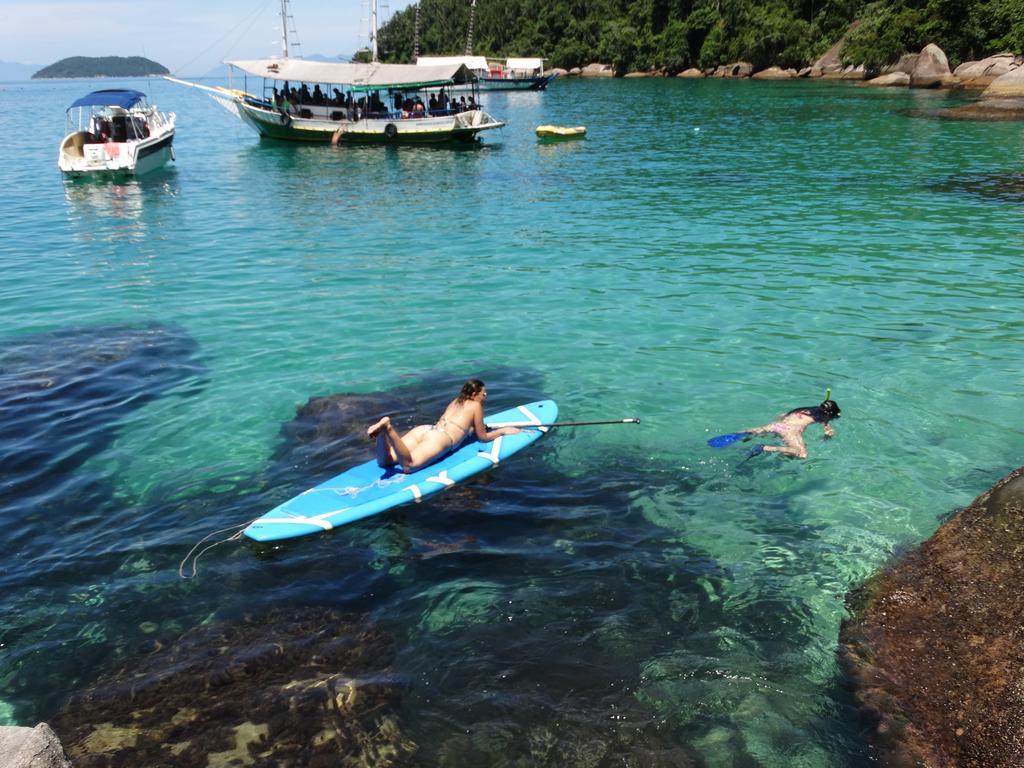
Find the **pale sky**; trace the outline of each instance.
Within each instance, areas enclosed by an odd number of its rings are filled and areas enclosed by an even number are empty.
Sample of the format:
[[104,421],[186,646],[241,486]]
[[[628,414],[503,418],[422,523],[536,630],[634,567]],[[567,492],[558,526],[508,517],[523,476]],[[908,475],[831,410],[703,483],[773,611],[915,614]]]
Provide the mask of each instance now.
[[[44,66],[70,56],[143,56],[162,64],[178,75],[201,75],[215,67],[222,59],[261,58],[280,54],[280,0],[119,0],[0,0],[0,60]],[[303,55],[349,56],[368,43],[369,0],[292,0],[291,8]],[[380,23],[410,4],[413,0],[378,0]]]

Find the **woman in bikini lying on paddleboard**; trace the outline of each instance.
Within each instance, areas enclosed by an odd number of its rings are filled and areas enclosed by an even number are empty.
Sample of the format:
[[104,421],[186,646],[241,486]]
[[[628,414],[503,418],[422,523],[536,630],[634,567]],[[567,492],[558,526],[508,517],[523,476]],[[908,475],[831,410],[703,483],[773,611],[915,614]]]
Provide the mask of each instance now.
[[487,391],[483,382],[476,378],[466,381],[457,397],[447,407],[443,415],[435,424],[418,426],[402,435],[397,432],[387,415],[367,429],[368,436],[376,439],[376,455],[378,464],[383,467],[400,466],[404,472],[409,473],[426,465],[457,447],[471,430],[479,442],[490,442],[501,436],[521,432],[519,428],[505,427],[488,431],[483,421],[483,404],[487,396]]

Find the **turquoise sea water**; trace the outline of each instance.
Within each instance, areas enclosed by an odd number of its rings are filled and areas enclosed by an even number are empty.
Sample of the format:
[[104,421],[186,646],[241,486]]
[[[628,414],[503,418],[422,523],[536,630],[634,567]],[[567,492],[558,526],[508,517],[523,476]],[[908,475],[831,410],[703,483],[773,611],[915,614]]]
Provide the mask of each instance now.
[[[664,734],[699,751],[710,766],[861,766],[872,759],[834,658],[845,595],[901,549],[926,539],[942,519],[1022,462],[1020,405],[1024,131],[1019,124],[941,121],[928,114],[963,97],[829,84],[655,80],[556,82],[546,94],[490,94],[485,106],[509,125],[470,149],[302,147],[262,141],[204,95],[160,81],[126,81],[178,116],[177,161],[169,170],[124,183],[65,183],[55,167],[65,107],[94,82],[0,83],[0,195],[6,215],[0,247],[0,338],[7,349],[27,343],[42,370],[61,346],[31,341],[51,332],[157,324],[196,344],[196,370],[105,425],[110,437],[65,471],[68,447],[45,459],[46,488],[0,496],[5,558],[0,575],[0,722],[27,724],[52,716],[70,692],[125,661],[155,627],[172,635],[209,620],[289,603],[362,611],[397,638],[396,671],[410,682],[404,719],[417,741],[429,748],[454,735],[501,728],[526,740],[554,711],[586,699],[598,730],[615,718],[600,702],[613,695],[653,711]],[[641,417],[642,425],[558,431],[475,486],[338,531],[266,551],[241,543],[210,552],[192,581],[178,579],[177,564],[204,533],[244,522],[325,477],[323,466],[273,466],[283,425],[309,397],[436,384],[440,403],[463,379],[484,372],[495,408],[545,395],[570,419]],[[820,400],[829,386],[844,412],[829,443],[811,428],[807,462],[762,456],[740,465],[744,447],[710,450],[704,441]],[[586,141],[538,144],[532,128],[543,123],[588,126]],[[423,546],[458,543],[469,534],[474,545],[422,558]],[[17,431],[7,434],[8,461],[20,451]]]

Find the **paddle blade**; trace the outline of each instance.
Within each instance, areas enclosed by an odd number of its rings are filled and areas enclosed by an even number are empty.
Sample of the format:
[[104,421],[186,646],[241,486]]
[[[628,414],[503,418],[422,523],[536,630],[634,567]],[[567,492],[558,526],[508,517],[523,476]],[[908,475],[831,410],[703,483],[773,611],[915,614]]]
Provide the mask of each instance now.
[[707,441],[708,445],[715,448],[719,448],[728,446],[738,441],[746,439],[750,436],[751,432],[737,432],[712,438]]

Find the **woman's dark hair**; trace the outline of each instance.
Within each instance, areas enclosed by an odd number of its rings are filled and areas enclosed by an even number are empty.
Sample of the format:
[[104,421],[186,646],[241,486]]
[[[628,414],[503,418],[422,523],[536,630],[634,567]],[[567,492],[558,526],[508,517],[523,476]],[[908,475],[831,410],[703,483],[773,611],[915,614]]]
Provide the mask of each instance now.
[[840,409],[837,403],[831,399],[827,399],[819,405],[795,408],[788,412],[786,416],[796,413],[805,413],[811,417],[816,423],[826,423],[829,421],[840,417]]
[[478,379],[469,379],[464,383],[455,401],[461,403],[474,397],[485,388],[485,383]]
[[817,407],[825,418],[826,421],[840,417],[841,412],[839,406],[834,400],[826,399]]

